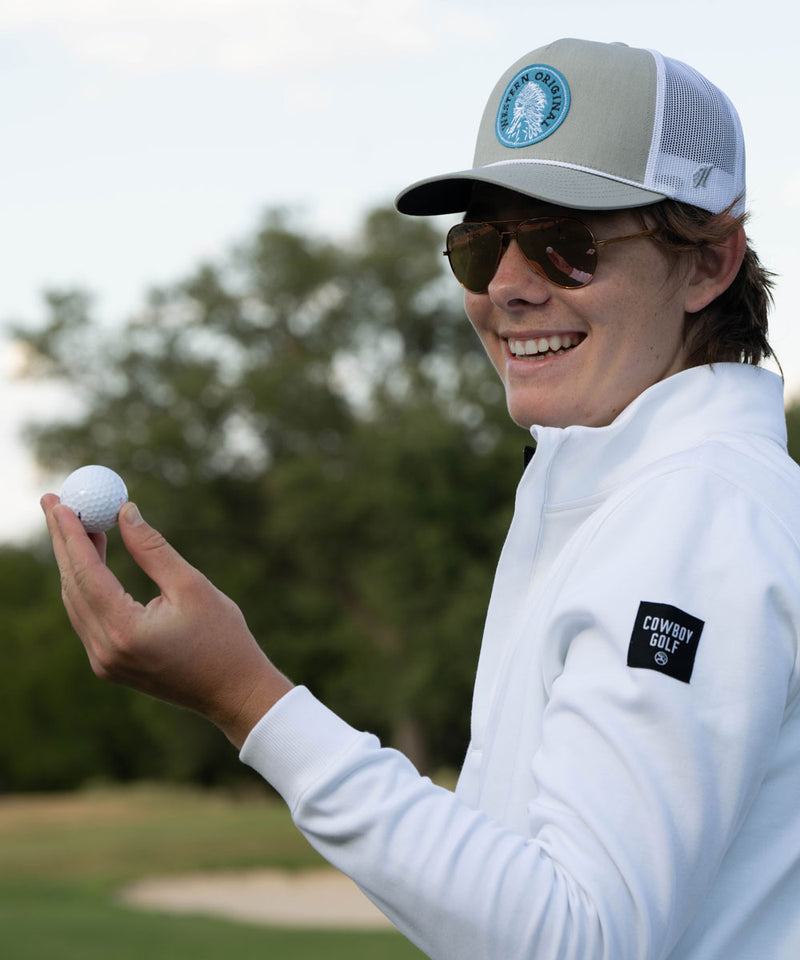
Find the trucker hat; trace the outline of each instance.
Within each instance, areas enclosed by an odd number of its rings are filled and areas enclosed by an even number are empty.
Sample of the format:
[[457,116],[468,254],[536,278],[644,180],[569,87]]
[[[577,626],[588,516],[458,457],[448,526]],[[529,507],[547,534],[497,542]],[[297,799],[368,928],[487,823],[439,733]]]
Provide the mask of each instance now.
[[419,181],[401,192],[395,202],[400,212],[419,216],[462,212],[468,207],[472,186],[476,181],[498,185],[548,202],[580,209],[616,209],[640,207],[669,197],[717,214],[730,208],[735,215],[743,211],[745,195],[745,148],[739,116],[726,95],[692,67],[648,49],[575,39],[562,39],[528,53],[508,68],[496,85],[483,112],[472,168]]

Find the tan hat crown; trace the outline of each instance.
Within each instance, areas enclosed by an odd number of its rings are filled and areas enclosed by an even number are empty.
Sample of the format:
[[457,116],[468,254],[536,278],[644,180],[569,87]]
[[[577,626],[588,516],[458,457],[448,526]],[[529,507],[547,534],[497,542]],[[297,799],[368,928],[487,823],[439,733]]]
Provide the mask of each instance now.
[[716,213],[729,208],[743,209],[745,189],[745,152],[740,120],[728,97],[692,67],[651,50],[567,38],[533,51],[513,63],[496,84],[483,113],[472,168],[420,181],[403,191],[396,200],[400,212],[424,215],[465,211],[474,181],[493,183],[549,202],[580,209],[610,209],[642,206],[670,197]]

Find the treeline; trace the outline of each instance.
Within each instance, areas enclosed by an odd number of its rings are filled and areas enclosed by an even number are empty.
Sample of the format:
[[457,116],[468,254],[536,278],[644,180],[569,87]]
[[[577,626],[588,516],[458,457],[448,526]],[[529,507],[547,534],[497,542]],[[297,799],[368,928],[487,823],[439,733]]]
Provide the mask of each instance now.
[[[346,719],[402,749],[425,771],[460,764],[468,737],[471,690],[494,567],[510,516],[527,434],[510,424],[498,380],[468,323],[452,279],[444,274],[440,235],[426,223],[380,209],[369,214],[350,243],[331,243],[274,210],[255,233],[220,263],[205,264],[180,283],[150,292],[142,309],[125,325],[105,326],[93,316],[91,298],[82,291],[51,292],[39,325],[12,331],[28,357],[27,377],[62,384],[79,413],[30,426],[30,447],[41,464],[61,477],[83,463],[103,463],[121,472],[144,515],[243,609],[253,632],[283,671],[308,686]],[[49,544],[44,537],[29,548],[0,547],[3,665],[0,674],[0,792],[72,788],[93,780],[165,779],[217,785],[250,776],[219,732],[193,715],[95,679],[64,612]],[[130,562],[112,530],[108,562],[134,596],[146,602],[154,588]],[[800,406],[789,410],[791,449],[800,453]]]
[[[27,376],[63,384],[80,413],[31,426],[29,440],[39,462],[60,476],[85,463],[104,463],[120,472],[146,518],[242,607],[254,633],[280,667],[351,721],[404,750],[425,770],[460,763],[467,740],[471,688],[493,570],[510,515],[526,435],[508,422],[502,390],[463,314],[459,293],[444,272],[440,235],[428,225],[379,209],[369,214],[351,243],[330,243],[273,210],[252,237],[219,263],[205,264],[184,281],[150,293],[143,308],[126,325],[110,327],[94,319],[91,300],[83,291],[51,292],[40,324],[13,332],[28,357]],[[0,729],[0,791],[68,788],[92,779],[164,778],[216,784],[245,774],[225,739],[200,718],[95,680],[61,606],[57,573],[46,541],[27,549],[0,548],[0,591],[4,637],[0,692],[5,722]],[[154,588],[131,564],[112,530],[108,562],[134,596],[146,602]]]

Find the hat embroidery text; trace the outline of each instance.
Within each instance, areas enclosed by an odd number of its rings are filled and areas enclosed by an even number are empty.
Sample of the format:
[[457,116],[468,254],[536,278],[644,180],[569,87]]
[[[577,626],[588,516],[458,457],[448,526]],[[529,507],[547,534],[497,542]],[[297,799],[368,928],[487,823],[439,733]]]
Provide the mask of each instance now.
[[496,135],[502,144],[515,148],[529,146],[550,136],[565,119],[570,103],[570,91],[564,76],[555,68],[541,64],[534,64],[518,72],[507,86],[500,102],[496,120]]

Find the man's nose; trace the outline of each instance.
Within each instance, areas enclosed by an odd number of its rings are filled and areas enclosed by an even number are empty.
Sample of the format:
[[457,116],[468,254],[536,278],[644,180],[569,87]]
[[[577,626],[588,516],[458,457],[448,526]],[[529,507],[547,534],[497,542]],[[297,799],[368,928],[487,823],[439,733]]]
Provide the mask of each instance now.
[[522,301],[539,304],[545,302],[552,293],[552,287],[535,266],[523,254],[516,239],[511,239],[503,253],[495,273],[487,288],[487,293],[496,305],[504,308]]

